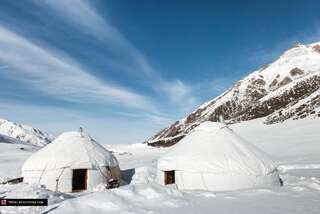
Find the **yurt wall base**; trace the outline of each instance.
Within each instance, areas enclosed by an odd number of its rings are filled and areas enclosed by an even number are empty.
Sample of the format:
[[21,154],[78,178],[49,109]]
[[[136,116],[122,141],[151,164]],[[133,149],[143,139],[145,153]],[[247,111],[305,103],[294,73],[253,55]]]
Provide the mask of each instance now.
[[[72,190],[72,172],[69,168],[66,168],[62,169],[43,171],[24,171],[22,175],[23,176],[25,181],[29,183],[40,184],[45,184],[46,188],[51,190],[54,191],[67,192],[71,192]],[[57,181],[58,178],[58,183]]]
[[[251,175],[218,175],[210,173],[188,172],[175,170],[175,183],[179,189],[184,190],[198,190],[221,191],[226,191],[242,189],[263,187],[274,186],[280,186],[279,180],[279,176],[276,172],[265,176],[258,177]],[[165,185],[165,175],[164,171],[158,171],[158,183],[164,185]]]
[[109,177],[111,177],[106,173],[108,173],[106,169],[102,169],[102,168],[99,170],[88,170],[88,183],[87,185],[88,189],[93,189],[98,185],[96,184],[106,183]]

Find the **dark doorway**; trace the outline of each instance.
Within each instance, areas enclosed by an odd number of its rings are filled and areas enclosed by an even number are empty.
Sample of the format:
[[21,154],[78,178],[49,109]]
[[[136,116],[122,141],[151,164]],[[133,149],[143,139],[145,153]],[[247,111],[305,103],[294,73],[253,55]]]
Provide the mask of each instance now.
[[73,170],[72,179],[72,190],[73,192],[85,190],[87,189],[87,169],[75,169]]
[[175,172],[173,171],[164,171],[164,175],[165,185],[170,184],[174,184],[175,182]]

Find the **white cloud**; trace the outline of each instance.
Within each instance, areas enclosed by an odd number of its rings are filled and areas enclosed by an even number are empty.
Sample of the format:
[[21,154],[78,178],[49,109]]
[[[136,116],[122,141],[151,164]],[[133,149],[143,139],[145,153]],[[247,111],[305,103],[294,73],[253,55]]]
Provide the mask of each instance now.
[[102,17],[97,13],[93,7],[91,7],[89,2],[85,0],[35,0],[36,3],[43,6],[47,6],[56,11],[58,14],[63,16],[65,21],[75,26],[85,33],[93,36],[107,43],[112,46],[118,47],[120,46],[127,47],[131,45],[123,35],[119,31],[119,30],[109,23]]
[[155,124],[165,126],[163,127],[170,125],[173,121],[170,119],[166,117],[153,114],[146,114],[145,117],[146,120],[150,122],[155,123]]
[[[180,103],[187,95],[191,97],[190,88],[186,86],[180,80],[172,81],[165,80],[150,64],[144,55],[113,25],[103,17],[91,6],[89,1],[83,0],[47,0],[43,1],[35,0],[38,4],[50,7],[50,8],[63,17],[65,21],[76,27],[84,33],[94,36],[97,39],[108,45],[115,53],[120,55],[122,60],[126,59],[127,61],[131,62],[131,65],[127,66],[127,71],[132,72],[138,72],[134,75],[143,75],[142,77],[150,87],[158,92],[163,93],[169,97],[172,102]],[[127,63],[121,63],[126,65]]]
[[[140,143],[144,141],[156,132],[163,128],[170,122],[163,117],[151,114],[143,114],[140,116],[133,113],[130,117],[125,113],[113,116],[107,114],[99,115],[81,111],[76,109],[72,109],[42,105],[40,106],[34,104],[18,102],[14,102],[0,99],[0,118],[8,119],[18,123],[29,125],[47,132],[56,136],[67,131],[78,130],[81,125],[89,134],[101,143],[113,144],[126,143]],[[132,118],[131,120],[127,118]]]
[[153,114],[142,112],[144,113],[139,113],[121,112],[115,112],[116,115],[134,120],[146,121],[146,123],[150,124],[150,122],[153,124],[165,126],[168,126],[171,122],[172,124],[173,120],[164,115],[158,114]]
[[54,54],[47,49],[39,46],[16,34],[1,26],[0,27],[0,61],[3,65],[5,69],[0,69],[0,72],[10,78],[27,84],[34,89],[39,90],[45,94],[66,100],[76,102],[87,102],[109,104],[119,104],[131,107],[140,108],[151,108],[147,98],[124,88],[108,83],[103,82],[90,74],[79,65],[70,59],[62,54]]
[[99,14],[90,4],[87,0],[50,0],[40,1],[36,0],[37,3],[41,5],[47,6],[57,12],[57,14],[62,16],[64,21],[73,25],[83,32],[83,33],[91,35],[100,40],[111,47],[113,52],[120,55],[125,58],[129,57],[133,64],[138,67],[140,71],[149,76],[157,75],[154,69],[150,65],[142,54],[118,29],[101,16]]
[[178,80],[172,83],[163,83],[164,85],[164,90],[169,94],[171,99],[174,101],[180,101],[182,97],[184,97],[190,93],[191,89],[182,82]]

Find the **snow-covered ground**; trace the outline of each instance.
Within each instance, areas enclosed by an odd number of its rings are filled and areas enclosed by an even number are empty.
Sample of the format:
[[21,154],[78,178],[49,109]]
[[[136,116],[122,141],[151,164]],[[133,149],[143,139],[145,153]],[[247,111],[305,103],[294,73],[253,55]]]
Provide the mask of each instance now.
[[4,143],[0,141],[0,183],[1,183],[9,178],[13,178],[19,176],[21,171],[21,167],[23,163],[31,154],[39,149],[39,147],[31,146],[33,145],[18,144]]
[[244,138],[253,143],[261,149],[274,157],[275,160],[282,164],[309,164],[307,165],[320,163],[319,153],[320,155],[320,118],[310,119],[301,120],[289,120],[281,123],[270,125],[265,125],[262,123],[263,119],[259,119],[240,123],[232,125],[231,127]]
[[[106,190],[97,187],[95,192],[87,192],[75,195],[71,194],[67,195],[48,191],[42,186],[22,184],[14,185],[0,185],[0,197],[19,197],[48,198],[50,207],[0,207],[1,213],[37,213],[41,212],[50,213],[220,213],[237,213],[241,214],[254,213],[279,213],[283,214],[320,213],[320,119],[291,121],[269,126],[261,124],[263,120],[256,120],[233,125],[233,129],[242,136],[271,155],[278,164],[284,183],[283,187],[266,188],[232,191],[226,192],[190,191],[181,191],[172,186],[160,186],[154,182],[155,176],[157,159],[171,148],[152,148],[142,144],[128,145],[105,145],[108,149],[112,150],[118,158],[126,183],[118,189]],[[36,148],[23,146],[27,148],[21,150],[21,145],[0,143],[0,181],[10,177],[19,176],[22,163]]]

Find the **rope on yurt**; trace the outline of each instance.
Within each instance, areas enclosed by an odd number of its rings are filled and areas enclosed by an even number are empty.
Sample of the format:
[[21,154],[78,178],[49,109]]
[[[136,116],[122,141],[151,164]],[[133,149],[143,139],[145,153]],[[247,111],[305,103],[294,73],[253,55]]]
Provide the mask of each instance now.
[[[96,167],[104,178],[105,178],[108,183],[108,177],[104,174],[100,168],[100,166],[98,162],[95,158],[94,155],[92,158],[91,153],[90,151],[89,153],[89,149],[91,152],[92,150],[91,148],[87,148],[88,145],[86,144],[85,143],[84,147],[87,152],[88,155],[90,159],[94,160],[95,164],[97,167]],[[90,139],[88,140],[91,140],[89,136],[86,136]],[[111,171],[110,169],[110,173],[111,175]]]
[[58,192],[59,181],[62,175],[63,171],[67,168],[69,167],[63,167],[61,171],[61,172],[56,180],[56,191]]
[[[97,167],[100,172],[105,178],[108,183],[108,178],[101,170],[99,165],[97,165]],[[109,172],[112,178],[111,172],[111,170],[110,168]]]
[[41,180],[43,175],[46,170],[48,166],[49,162],[47,162],[47,163],[39,178],[38,182],[39,184]]
[[[94,164],[99,171],[102,176],[106,179],[106,183],[107,181],[108,183],[109,177],[103,173],[98,162],[94,156],[91,156],[91,151],[93,151],[93,144],[90,144],[84,143],[84,147],[89,157],[89,160],[93,160],[95,164]],[[95,142],[88,134],[84,134],[83,129],[82,131],[82,135],[80,136],[88,138],[90,141],[93,140]],[[94,144],[95,145],[103,147],[101,145],[97,143],[98,144]],[[111,173],[111,169],[110,168],[109,172],[112,177]],[[108,166],[112,164],[110,163],[109,163]]]
[[[87,145],[89,144],[85,144],[85,146],[84,146],[87,151],[87,153],[90,157],[90,159],[94,161],[97,169],[98,169],[100,173],[105,179],[108,184],[110,177],[112,178],[112,173],[110,167],[111,163],[108,163],[108,165],[104,167],[106,167],[108,171],[108,174],[109,172],[110,176],[107,175],[103,173],[103,172],[100,167],[101,167],[97,160],[96,160],[95,156],[91,156],[91,151],[95,150],[94,149],[94,145],[103,147],[101,145],[97,143],[87,135],[87,138],[88,136],[89,140],[93,140],[94,143]],[[86,147],[89,146],[88,148]],[[90,149],[90,153],[89,151]]]

